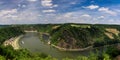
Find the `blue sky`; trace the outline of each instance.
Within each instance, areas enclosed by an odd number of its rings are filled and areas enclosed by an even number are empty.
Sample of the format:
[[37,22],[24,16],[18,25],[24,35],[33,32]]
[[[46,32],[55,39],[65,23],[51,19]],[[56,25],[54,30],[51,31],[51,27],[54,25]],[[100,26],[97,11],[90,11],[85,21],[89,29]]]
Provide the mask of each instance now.
[[0,24],[36,24],[43,23],[41,24],[54,23],[83,23],[100,24],[120,24],[120,0],[0,0]]

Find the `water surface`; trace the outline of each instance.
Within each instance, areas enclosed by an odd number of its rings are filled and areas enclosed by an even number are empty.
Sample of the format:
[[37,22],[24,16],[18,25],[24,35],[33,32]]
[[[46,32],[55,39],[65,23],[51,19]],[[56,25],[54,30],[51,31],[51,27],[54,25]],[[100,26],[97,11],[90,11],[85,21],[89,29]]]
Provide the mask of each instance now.
[[[26,33],[23,38],[21,38],[19,42],[20,46],[29,50],[34,53],[44,53],[52,56],[56,58],[61,59],[67,57],[72,58],[76,58],[77,56],[84,55],[88,55],[91,50],[85,51],[75,52],[71,52],[61,51],[49,45],[42,42],[39,38],[39,37],[38,33],[32,32],[28,32],[30,33]],[[24,44],[21,43],[23,40]]]

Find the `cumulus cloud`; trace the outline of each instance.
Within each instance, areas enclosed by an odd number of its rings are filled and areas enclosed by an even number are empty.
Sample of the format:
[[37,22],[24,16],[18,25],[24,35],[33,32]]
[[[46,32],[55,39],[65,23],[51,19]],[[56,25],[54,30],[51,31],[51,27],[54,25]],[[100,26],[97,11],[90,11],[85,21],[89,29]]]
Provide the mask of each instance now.
[[13,15],[17,13],[17,9],[13,9],[9,10],[1,10],[0,13],[0,17],[2,18],[9,17],[13,17]]
[[106,13],[113,15],[117,15],[117,13],[109,9],[109,8],[102,7],[98,9],[98,11]]
[[57,12],[54,10],[50,9],[48,10],[44,10],[41,12],[46,13]]
[[18,16],[14,15],[18,13],[17,9],[12,9],[8,10],[1,10],[0,13],[0,23],[9,23],[11,19],[18,18],[16,17]]
[[84,14],[80,16],[83,17],[91,18],[92,17],[88,14]]
[[102,12],[112,15],[116,16],[117,14],[115,11],[111,10],[110,9],[105,7],[101,7],[97,5],[89,5],[91,6],[84,7],[82,8],[92,9],[90,10],[96,9],[101,12]]
[[98,19],[102,19],[106,17],[104,16],[99,16]]
[[73,13],[67,13],[63,15],[65,16],[64,17],[68,18],[72,17]]
[[70,4],[76,4],[76,2],[70,2]]
[[36,23],[40,14],[39,13],[35,11],[29,10],[28,9],[23,11],[19,11],[16,9],[9,9],[7,10],[1,10],[0,13],[0,24],[4,23],[5,24],[15,24],[19,23],[17,24],[31,23]]
[[0,11],[0,15],[8,14],[17,13],[17,9],[12,9],[10,10],[2,10]]
[[18,4],[18,8],[19,7],[25,8],[26,6],[27,5]]
[[41,5],[44,7],[51,8],[58,7],[58,5],[57,4],[53,4],[52,1],[53,0],[41,0]]
[[84,7],[82,8],[87,8],[93,10],[91,9],[96,9],[100,7],[97,5],[89,5],[91,6]]
[[46,7],[50,7],[54,4],[52,4],[52,0],[42,0],[41,2],[42,6]]

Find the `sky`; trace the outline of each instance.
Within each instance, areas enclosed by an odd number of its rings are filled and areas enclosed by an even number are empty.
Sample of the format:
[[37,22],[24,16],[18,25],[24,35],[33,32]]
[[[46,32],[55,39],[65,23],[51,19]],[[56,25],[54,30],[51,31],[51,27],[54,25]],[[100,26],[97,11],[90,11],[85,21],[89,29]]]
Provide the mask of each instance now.
[[120,0],[0,0],[0,24],[38,24],[59,23],[81,23],[98,24],[120,24]]

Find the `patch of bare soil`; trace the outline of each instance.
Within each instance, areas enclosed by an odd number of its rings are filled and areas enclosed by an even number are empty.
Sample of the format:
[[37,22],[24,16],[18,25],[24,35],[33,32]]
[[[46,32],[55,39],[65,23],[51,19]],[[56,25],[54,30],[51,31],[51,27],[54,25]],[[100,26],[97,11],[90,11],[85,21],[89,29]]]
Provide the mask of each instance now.
[[52,29],[56,29],[61,26],[53,26]]
[[119,31],[116,29],[111,28],[107,28],[106,31],[110,32],[116,35],[117,37],[118,35],[120,32],[120,31]]
[[106,34],[110,39],[114,39],[113,34],[111,33],[105,32],[105,36]]

